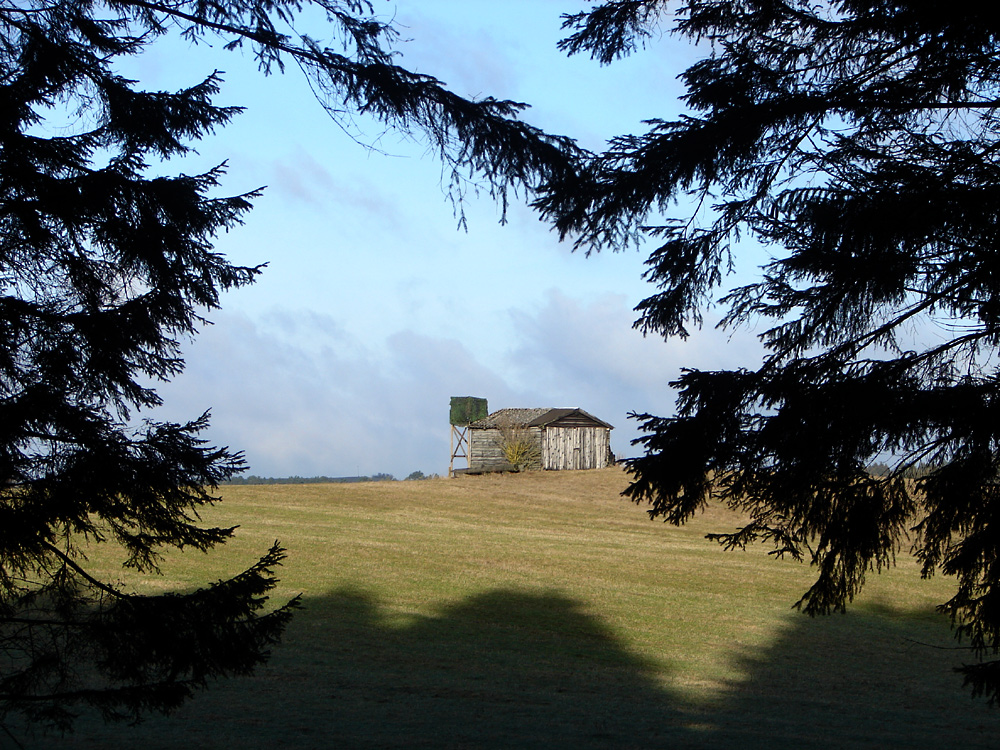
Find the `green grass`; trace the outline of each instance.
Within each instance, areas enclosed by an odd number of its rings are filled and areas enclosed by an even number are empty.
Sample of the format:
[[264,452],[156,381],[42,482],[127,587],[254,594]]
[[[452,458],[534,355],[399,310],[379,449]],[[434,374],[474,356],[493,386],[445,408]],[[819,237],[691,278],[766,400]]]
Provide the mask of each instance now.
[[104,726],[85,719],[73,735],[38,747],[240,748],[289,747],[608,748],[693,747],[997,747],[1000,742],[1000,712],[971,699],[952,670],[963,658],[933,606],[949,597],[949,580],[921,581],[910,559],[886,575],[872,577],[862,597],[845,616],[811,619],[789,609],[811,580],[808,566],[768,558],[764,550],[727,553],[703,538],[706,532],[733,528],[739,519],[718,508],[680,529],[649,521],[644,511],[617,496],[627,481],[620,470],[550,472],[392,483],[226,487],[225,502],[210,512],[209,522],[242,524],[237,539],[220,552],[172,557],[159,580],[134,584],[159,589],[183,588],[219,578],[252,562],[276,538],[290,550],[277,599],[303,592],[305,604],[269,664],[252,678],[220,682],[169,718],[153,718],[138,727]]

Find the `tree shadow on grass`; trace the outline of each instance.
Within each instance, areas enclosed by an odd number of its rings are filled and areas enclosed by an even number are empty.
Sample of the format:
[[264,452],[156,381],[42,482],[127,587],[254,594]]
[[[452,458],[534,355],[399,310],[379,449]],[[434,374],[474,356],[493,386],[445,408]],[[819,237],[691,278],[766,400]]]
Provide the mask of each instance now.
[[750,732],[775,744],[838,748],[1000,748],[1000,708],[989,706],[985,700],[973,699],[954,668],[973,658],[967,650],[958,648],[945,618],[932,611],[906,612],[879,604],[853,607],[846,614],[812,618],[798,613],[790,614],[779,638],[765,650],[735,649],[730,659],[744,677],[725,686],[716,699],[700,706],[708,729],[705,742],[720,747],[742,742]]
[[[48,745],[63,748],[81,747],[202,748],[421,748],[760,748],[786,744],[801,747],[995,747],[1000,736],[1000,713],[971,702],[936,651],[913,644],[913,623],[888,609],[815,620],[792,615],[781,638],[765,651],[734,651],[734,662],[744,677],[725,686],[713,700],[696,704],[662,681],[663,671],[635,656],[582,603],[558,594],[496,590],[449,605],[432,617],[387,613],[364,591],[342,590],[308,602],[269,665],[254,678],[223,681],[167,719],[154,719],[136,728],[81,725],[76,735]],[[948,638],[940,620],[927,625],[928,638]],[[872,669],[872,659],[889,659],[886,670]]]
[[652,667],[629,655],[600,620],[586,613],[581,603],[557,594],[536,594],[497,590],[450,605],[433,617],[413,617],[390,623],[366,595],[353,591],[339,591],[322,604],[325,634],[307,638],[328,643],[327,700],[322,709],[327,740],[348,747],[447,747],[456,748],[637,747],[650,745],[632,740],[638,736],[657,744],[673,709],[666,695],[651,681]]

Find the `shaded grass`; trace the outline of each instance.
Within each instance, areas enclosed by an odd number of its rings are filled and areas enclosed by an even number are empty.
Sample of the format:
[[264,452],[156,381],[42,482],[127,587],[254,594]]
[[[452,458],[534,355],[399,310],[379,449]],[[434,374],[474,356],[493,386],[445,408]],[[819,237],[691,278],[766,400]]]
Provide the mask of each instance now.
[[206,519],[216,524],[242,523],[237,539],[219,553],[180,555],[167,561],[164,578],[135,585],[182,589],[227,575],[253,561],[276,537],[290,550],[277,599],[303,592],[306,609],[297,615],[271,663],[253,678],[221,682],[167,719],[155,718],[136,728],[106,727],[85,720],[71,739],[52,742],[53,747],[103,747],[113,742],[145,747],[255,748],[286,742],[295,747],[729,747],[768,747],[785,742],[811,747],[996,747],[1000,714],[969,698],[950,669],[961,662],[945,622],[932,608],[949,596],[948,580],[920,581],[916,565],[907,559],[887,575],[876,576],[848,615],[811,619],[788,609],[811,582],[808,566],[768,559],[763,550],[729,554],[703,538],[705,533],[735,528],[738,518],[715,507],[682,529],[648,521],[644,511],[618,498],[627,480],[617,468],[594,472],[550,472],[392,483],[226,487],[224,502]]

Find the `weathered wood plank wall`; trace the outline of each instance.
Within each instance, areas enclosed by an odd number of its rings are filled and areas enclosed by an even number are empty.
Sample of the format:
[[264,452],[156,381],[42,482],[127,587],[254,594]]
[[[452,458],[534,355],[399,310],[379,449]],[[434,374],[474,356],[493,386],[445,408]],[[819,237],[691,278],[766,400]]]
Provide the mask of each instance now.
[[[499,429],[470,429],[469,468],[484,471],[495,471],[508,470],[510,466],[501,449],[500,434]],[[542,428],[536,427],[528,429],[537,445],[541,446],[542,436]],[[527,468],[535,469],[544,467],[539,459]]]
[[608,465],[610,430],[602,427],[563,427],[547,426],[543,437],[542,454],[542,468],[554,470],[573,470],[603,468]]
[[[577,427],[569,428],[549,426],[545,428],[531,428],[531,433],[540,445],[540,460],[530,467],[551,470],[573,470],[603,468],[607,466],[610,444],[610,430],[600,427]],[[469,455],[468,459],[470,468],[485,471],[498,471],[510,468],[500,446],[500,432],[495,429],[470,429]]]

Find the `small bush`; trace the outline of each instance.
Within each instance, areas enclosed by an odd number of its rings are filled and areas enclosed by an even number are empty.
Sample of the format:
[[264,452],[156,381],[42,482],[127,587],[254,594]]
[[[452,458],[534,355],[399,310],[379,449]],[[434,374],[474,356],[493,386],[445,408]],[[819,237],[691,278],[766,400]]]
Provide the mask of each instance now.
[[518,470],[522,471],[539,462],[541,454],[540,446],[529,428],[518,422],[511,415],[504,415],[497,420],[498,438],[498,445],[506,461]]

